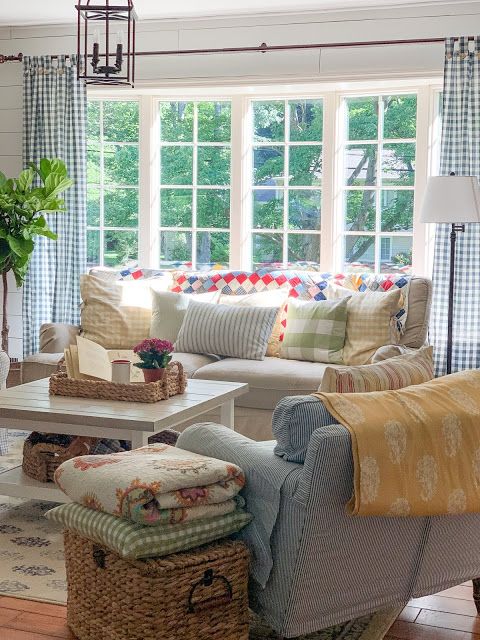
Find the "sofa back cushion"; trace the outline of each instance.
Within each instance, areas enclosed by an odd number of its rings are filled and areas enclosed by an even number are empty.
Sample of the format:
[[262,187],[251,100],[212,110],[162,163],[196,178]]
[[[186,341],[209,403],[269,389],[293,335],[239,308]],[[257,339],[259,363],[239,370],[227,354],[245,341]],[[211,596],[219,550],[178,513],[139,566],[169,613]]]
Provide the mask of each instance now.
[[432,296],[432,283],[430,279],[418,277],[412,277],[408,293],[408,314],[404,332],[401,338],[401,344],[407,347],[418,349],[427,343]]
[[317,428],[338,423],[328,411],[320,400],[310,395],[308,396],[286,396],[278,404],[273,413],[272,422],[272,431],[277,443],[274,450],[275,454],[291,462],[301,463],[305,461],[307,451],[311,436]]
[[175,345],[177,351],[189,353],[203,353],[252,360],[263,360],[266,352],[268,340],[272,332],[279,308],[239,307],[223,305],[207,305],[193,301],[189,305]]
[[194,298],[190,296],[169,291],[156,291],[152,288],[151,292],[152,300],[152,310],[149,336],[171,341],[173,344],[176,340],[190,302],[195,300],[195,302],[216,304],[220,296],[220,292],[215,292],[200,294]]

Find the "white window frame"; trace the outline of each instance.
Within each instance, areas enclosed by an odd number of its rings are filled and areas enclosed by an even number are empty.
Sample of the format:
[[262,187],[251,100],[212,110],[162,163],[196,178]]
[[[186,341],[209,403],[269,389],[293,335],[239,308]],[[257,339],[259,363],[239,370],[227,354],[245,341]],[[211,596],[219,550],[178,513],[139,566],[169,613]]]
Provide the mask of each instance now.
[[[321,225],[319,230],[301,229],[289,229],[289,199],[290,191],[321,191],[321,211],[323,198],[323,174],[319,185],[308,186],[296,185],[290,185],[288,175],[290,152],[291,147],[298,147],[303,146],[312,147],[317,146],[321,147],[322,159],[322,167],[324,158],[323,141],[323,125],[322,129],[322,140],[314,141],[291,141],[290,136],[290,118],[289,103],[296,100],[291,96],[276,96],[278,97],[259,98],[255,97],[248,100],[248,132],[249,138],[246,156],[249,162],[250,186],[250,206],[248,224],[250,228],[250,236],[249,243],[251,251],[253,247],[253,234],[267,235],[277,233],[282,233],[283,245],[282,250],[283,262],[288,263],[288,235],[309,235],[316,236],[318,241],[321,255]],[[253,120],[253,107],[255,102],[283,102],[285,106],[284,141],[258,142],[254,141]],[[284,151],[284,180],[282,185],[276,187],[260,185],[254,185],[253,175],[254,161],[254,150],[263,147],[282,147]],[[253,228],[253,212],[254,192],[263,190],[268,191],[279,190],[283,195],[283,224],[280,229]],[[323,96],[302,95],[297,101],[322,101],[322,110],[324,109]],[[250,252],[249,259],[244,268],[252,269],[252,256]]]
[[[349,236],[367,236],[374,237],[374,273],[380,273],[382,259],[381,254],[381,242],[383,237],[392,238],[396,236],[412,238],[412,256],[413,254],[413,237],[415,233],[415,220],[412,225],[412,231],[381,231],[381,223],[382,191],[403,191],[414,192],[414,210],[417,198],[416,185],[416,168],[413,186],[393,185],[384,185],[380,178],[382,171],[382,152],[384,145],[392,144],[411,143],[415,144],[415,168],[417,161],[416,155],[418,135],[413,138],[403,138],[393,139],[384,137],[384,118],[379,111],[377,137],[371,140],[349,140],[345,125],[347,121],[347,99],[352,98],[381,98],[391,95],[417,95],[417,128],[418,126],[418,102],[419,98],[418,91],[408,91],[404,90],[398,91],[385,90],[369,94],[364,92],[343,94],[340,99],[340,122],[344,124],[338,143],[342,150],[339,155],[339,175],[342,185],[341,209],[337,211],[336,217],[341,225],[343,238],[341,252],[341,260],[338,266],[340,271],[345,271],[344,258],[344,246],[345,238]],[[353,187],[345,186],[345,152],[347,147],[356,146],[377,146],[377,171],[376,169],[377,180],[374,186],[368,185]],[[371,231],[346,231],[344,223],[346,194],[350,191],[361,191],[363,190],[370,191],[375,193],[376,210],[375,215],[375,229]]]
[[[171,227],[160,225],[160,205],[157,210],[157,228],[160,234],[164,231],[168,232],[191,233],[192,237],[192,257],[193,269],[197,269],[197,247],[198,233],[206,232],[213,233],[228,233],[230,240],[230,247],[232,243],[230,236],[231,228],[223,228],[203,227],[198,225],[197,214],[197,195],[199,191],[221,190],[230,192],[230,213],[232,209],[231,184],[231,158],[230,162],[230,183],[222,185],[199,185],[198,180],[198,147],[214,147],[230,149],[230,158],[232,154],[231,142],[211,142],[198,140],[198,103],[206,99],[193,99],[189,98],[171,100],[193,103],[194,112],[193,123],[193,137],[192,142],[160,142],[159,113],[160,103],[170,101],[163,98],[156,99],[155,109],[157,114],[157,138],[160,154],[163,147],[182,147],[191,148],[193,156],[192,177],[192,183],[183,185],[159,184],[159,189],[186,190],[192,189],[192,227]],[[216,98],[210,102],[227,102],[231,104],[231,99],[227,98],[221,100]],[[157,175],[160,175],[160,165],[159,163]]]
[[159,186],[158,101],[230,101],[232,106],[231,173],[230,268],[236,270],[250,270],[252,255],[251,247],[252,195],[252,151],[253,143],[251,109],[252,100],[268,100],[323,99],[324,124],[323,129],[323,165],[320,243],[320,269],[324,272],[341,272],[343,267],[343,160],[341,140],[343,135],[342,104],[345,97],[417,93],[416,169],[413,232],[413,274],[430,276],[433,251],[433,230],[419,221],[421,203],[428,176],[436,172],[438,148],[437,104],[438,94],[442,87],[441,77],[432,78],[375,80],[346,83],[320,82],[299,85],[239,86],[212,88],[184,86],[164,89],[148,87],[138,89],[107,92],[103,89],[89,88],[89,97],[121,100],[128,99],[140,99],[139,236],[139,264],[155,268],[159,266],[159,232],[158,218],[160,190]]
[[[117,146],[138,146],[139,154],[139,166],[140,164],[140,142],[141,140],[139,124],[139,136],[138,143],[134,142],[113,142],[104,140],[104,133],[103,126],[104,122],[103,113],[103,104],[105,101],[116,102],[135,102],[139,104],[139,117],[140,115],[140,101],[137,97],[115,96],[109,97],[105,96],[101,97],[93,96],[88,99],[100,103],[99,138],[100,151],[99,184],[89,183],[87,184],[93,188],[97,188],[100,194],[99,211],[99,226],[93,226],[87,225],[87,232],[92,231],[99,232],[99,255],[101,264],[104,264],[105,246],[104,238],[106,232],[113,231],[132,232],[137,233],[137,242],[138,250],[140,250],[139,243],[140,226],[141,222],[140,217],[140,165],[139,169],[138,185],[130,185],[113,183],[111,184],[105,183],[104,160],[104,148],[105,144],[111,144]],[[129,189],[138,191],[138,223],[136,227],[117,227],[105,226],[105,210],[104,203],[106,190]]]

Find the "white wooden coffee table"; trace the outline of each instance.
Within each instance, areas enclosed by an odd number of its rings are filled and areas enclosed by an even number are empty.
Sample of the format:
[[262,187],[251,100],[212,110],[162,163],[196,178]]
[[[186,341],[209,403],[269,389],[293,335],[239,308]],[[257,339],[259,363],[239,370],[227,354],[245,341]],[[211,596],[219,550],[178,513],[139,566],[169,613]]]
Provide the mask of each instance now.
[[[234,429],[234,399],[248,392],[248,384],[218,381],[190,380],[185,393],[157,403],[132,403],[117,401],[50,396],[48,390],[48,378],[6,389],[0,392],[0,425],[4,428],[88,436],[115,439],[130,440],[134,449],[146,445],[149,437],[167,428],[172,428],[185,421],[198,418],[205,413],[220,407],[220,423]],[[19,466],[0,473],[0,495],[64,502],[69,500],[53,483],[40,483],[23,474],[23,469]]]

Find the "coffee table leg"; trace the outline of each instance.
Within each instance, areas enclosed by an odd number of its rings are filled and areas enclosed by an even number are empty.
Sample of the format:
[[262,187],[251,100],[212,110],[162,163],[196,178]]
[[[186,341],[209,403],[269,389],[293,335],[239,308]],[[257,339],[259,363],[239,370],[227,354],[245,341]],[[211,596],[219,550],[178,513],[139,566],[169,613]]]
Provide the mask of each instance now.
[[136,431],[131,431],[131,445],[132,449],[136,449],[148,445],[148,434],[144,432]]
[[479,614],[480,616],[480,578],[476,578],[478,579],[473,579],[473,597],[477,610],[477,614]]
[[220,423],[223,425],[234,430],[235,426],[234,425],[234,399],[228,401],[221,405],[220,410],[221,408]]

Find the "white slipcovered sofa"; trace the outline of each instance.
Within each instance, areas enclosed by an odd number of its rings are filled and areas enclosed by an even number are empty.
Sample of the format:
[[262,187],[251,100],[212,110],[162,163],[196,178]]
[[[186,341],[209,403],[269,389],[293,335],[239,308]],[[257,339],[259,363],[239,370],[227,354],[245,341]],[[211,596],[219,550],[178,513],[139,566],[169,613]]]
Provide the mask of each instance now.
[[[305,395],[317,390],[326,367],[331,365],[321,363],[291,360],[274,357],[267,357],[262,361],[245,360],[233,358],[218,359],[212,356],[187,353],[176,353],[174,357],[182,362],[189,378],[249,383],[249,392],[237,400],[235,419],[236,430],[246,436],[256,440],[268,440],[272,439],[271,426],[271,418],[273,410],[282,397],[294,395]],[[64,348],[75,342],[80,330],[79,326],[54,323],[42,325],[40,336],[40,352],[25,359],[22,370],[22,381],[27,382],[48,376],[56,370],[58,362],[62,358]],[[431,300],[431,281],[421,277],[412,277],[408,290],[408,313],[404,331],[400,342],[402,346],[417,350],[426,344]],[[205,414],[204,421],[219,421],[219,415],[212,414]]]

